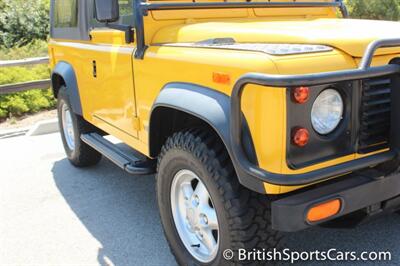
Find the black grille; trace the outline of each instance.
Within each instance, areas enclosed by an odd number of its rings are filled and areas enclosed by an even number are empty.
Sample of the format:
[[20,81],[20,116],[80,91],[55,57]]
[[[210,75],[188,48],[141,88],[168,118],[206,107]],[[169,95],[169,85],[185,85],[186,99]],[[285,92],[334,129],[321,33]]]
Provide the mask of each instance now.
[[361,120],[358,152],[362,154],[368,153],[387,148],[388,146],[390,131],[391,92],[391,81],[389,77],[381,78],[368,79],[363,81],[363,86],[361,108]]

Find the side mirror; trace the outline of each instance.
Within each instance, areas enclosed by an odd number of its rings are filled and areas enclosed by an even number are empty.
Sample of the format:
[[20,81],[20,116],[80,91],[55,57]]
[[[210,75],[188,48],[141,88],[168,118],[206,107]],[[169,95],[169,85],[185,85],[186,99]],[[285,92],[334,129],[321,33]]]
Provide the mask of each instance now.
[[115,22],[119,20],[119,4],[118,0],[95,0],[95,12],[96,20],[102,23],[106,23]]

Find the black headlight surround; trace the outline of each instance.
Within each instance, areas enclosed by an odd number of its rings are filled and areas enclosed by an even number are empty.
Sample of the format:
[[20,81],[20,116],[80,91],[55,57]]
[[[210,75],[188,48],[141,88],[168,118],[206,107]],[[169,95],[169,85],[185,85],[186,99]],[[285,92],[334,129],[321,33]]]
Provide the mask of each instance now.
[[[287,88],[287,125],[286,158],[289,168],[296,170],[313,165],[355,153],[355,146],[357,133],[359,100],[361,91],[359,82],[344,82],[310,87],[310,95],[308,101],[303,104],[299,104],[293,101],[292,92],[293,88]],[[334,89],[338,91],[342,97],[344,106],[343,117],[337,128],[332,132],[326,135],[322,135],[315,131],[311,121],[311,112],[313,104],[322,91],[328,89]],[[293,144],[291,130],[297,127],[301,127],[306,128],[309,132],[309,141],[307,145],[303,147],[299,147]]]

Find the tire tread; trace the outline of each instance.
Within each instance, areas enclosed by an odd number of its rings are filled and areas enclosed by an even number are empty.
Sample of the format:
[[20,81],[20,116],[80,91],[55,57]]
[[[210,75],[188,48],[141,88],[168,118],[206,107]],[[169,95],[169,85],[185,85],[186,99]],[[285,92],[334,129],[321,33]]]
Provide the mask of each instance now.
[[[157,171],[159,173],[160,164],[166,154],[170,151],[176,149],[183,150],[192,154],[200,161],[204,164],[217,185],[219,193],[223,200],[225,209],[228,215],[229,224],[233,250],[243,248],[247,250],[281,248],[283,236],[282,234],[273,230],[271,226],[271,213],[270,202],[267,196],[249,190],[241,185],[239,182],[228,154],[225,148],[219,139],[212,133],[208,131],[200,129],[191,129],[184,131],[178,132],[169,137],[162,148],[158,158]],[[156,178],[160,178],[158,173]]]

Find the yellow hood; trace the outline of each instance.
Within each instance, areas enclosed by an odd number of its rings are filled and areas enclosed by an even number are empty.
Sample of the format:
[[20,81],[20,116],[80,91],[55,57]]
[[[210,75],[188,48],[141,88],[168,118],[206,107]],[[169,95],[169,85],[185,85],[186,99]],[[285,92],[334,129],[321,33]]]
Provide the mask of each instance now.
[[[400,38],[400,23],[395,22],[347,19],[315,19],[311,20],[259,21],[250,20],[243,21],[231,21],[203,22],[171,26],[161,29],[153,38],[152,43],[170,43],[195,42],[215,38],[224,38],[229,37],[234,38],[236,42],[253,43],[284,43],[307,44],[322,44],[331,46],[341,50],[354,57],[361,57],[369,43],[375,40],[383,38]],[[377,55],[400,52],[400,47],[398,48],[382,49],[377,52]]]

